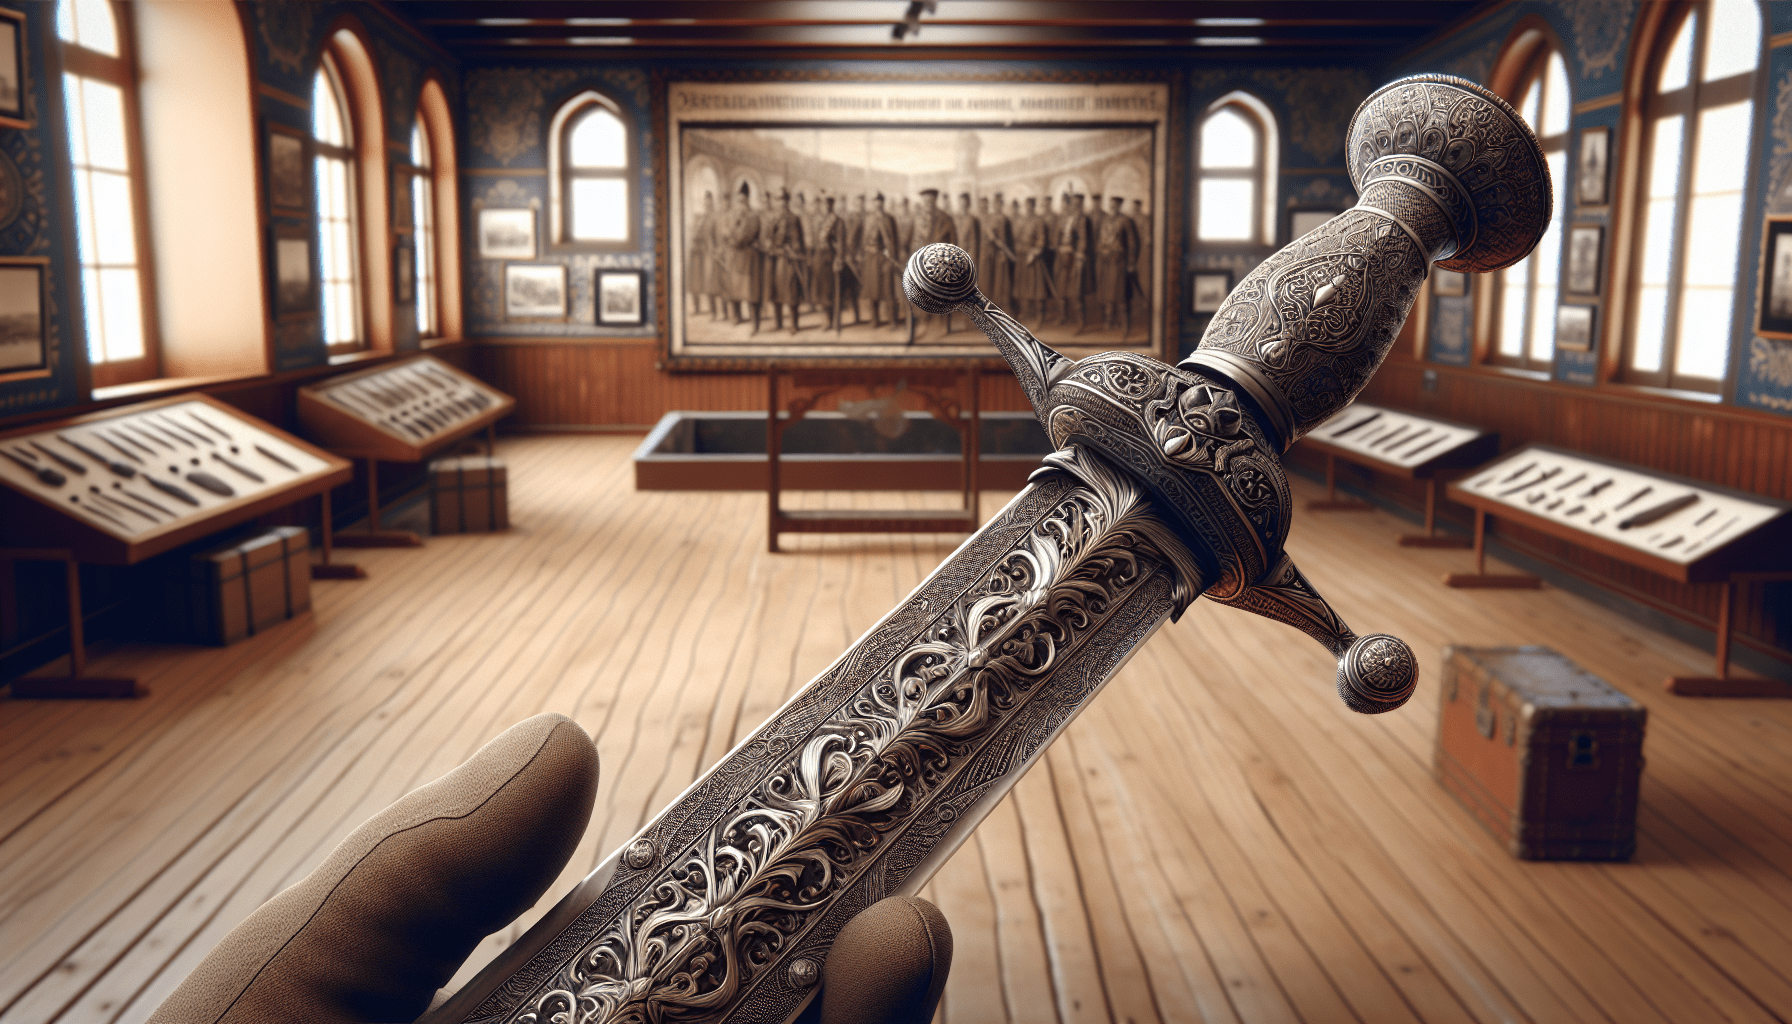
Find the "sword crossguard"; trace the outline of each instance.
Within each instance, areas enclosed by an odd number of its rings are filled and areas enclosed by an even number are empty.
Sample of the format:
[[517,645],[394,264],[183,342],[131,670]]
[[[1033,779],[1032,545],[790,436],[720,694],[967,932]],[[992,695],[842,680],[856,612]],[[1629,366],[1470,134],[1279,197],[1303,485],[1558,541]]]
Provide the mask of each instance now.
[[1243,279],[1217,312],[1197,350],[1175,367],[1134,352],[1103,352],[1074,361],[1052,349],[976,290],[976,268],[968,252],[946,243],[931,244],[913,253],[903,277],[904,290],[915,307],[930,313],[965,312],[1008,361],[1054,446],[1092,449],[1146,487],[1189,550],[1198,578],[1187,591],[1290,624],[1314,637],[1339,659],[1337,686],[1347,707],[1373,714],[1400,707],[1416,688],[1418,664],[1407,644],[1391,635],[1353,633],[1283,552],[1293,504],[1279,456],[1302,435],[1355,399],[1391,347],[1434,261],[1448,269],[1484,273],[1516,263],[1532,250],[1549,223],[1553,199],[1546,161],[1529,127],[1507,103],[1478,85],[1451,76],[1420,75],[1390,83],[1372,94],[1355,114],[1348,132],[1349,171],[1361,198],[1356,206],[1280,250]]

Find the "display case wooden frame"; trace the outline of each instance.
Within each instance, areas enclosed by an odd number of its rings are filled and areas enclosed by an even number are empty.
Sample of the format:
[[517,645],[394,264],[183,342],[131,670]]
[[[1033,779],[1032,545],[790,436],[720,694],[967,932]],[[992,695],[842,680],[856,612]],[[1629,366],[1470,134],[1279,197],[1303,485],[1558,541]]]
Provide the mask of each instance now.
[[[333,376],[297,390],[297,413],[307,435],[330,450],[346,456],[400,462],[417,462],[489,426],[510,412],[515,400],[461,370],[433,356],[421,355],[414,358],[382,364],[375,368]],[[462,388],[482,394],[490,404],[470,414],[451,417],[445,426],[433,427],[420,437],[389,418],[401,414],[401,406],[393,406],[390,411],[374,412],[382,407],[352,398],[337,389],[378,386],[382,377],[402,381],[403,375],[420,370],[451,379]]]
[[1336,497],[1336,462],[1346,461],[1405,479],[1426,481],[1425,533],[1398,535],[1400,546],[1443,548],[1469,547],[1468,540],[1436,533],[1436,506],[1441,479],[1486,461],[1498,452],[1498,434],[1472,426],[1356,401],[1303,437],[1298,444],[1325,454],[1327,498],[1307,503],[1310,511],[1367,510],[1370,505]]
[[[1454,587],[1537,587],[1538,577],[1528,575],[1490,575],[1485,572],[1486,520],[1493,515],[1680,583],[1716,585],[1721,588],[1713,676],[1676,676],[1667,681],[1669,691],[1692,695],[1792,696],[1792,686],[1771,680],[1734,679],[1728,674],[1735,586],[1748,581],[1792,579],[1792,503],[1547,445],[1532,445],[1512,453],[1449,485],[1449,497],[1475,509],[1475,574],[1445,574],[1444,584]],[[1629,530],[1682,519],[1703,507],[1705,511],[1692,519],[1661,527],[1657,535],[1627,535]],[[1609,507],[1560,508],[1561,504],[1600,498],[1616,503]],[[1696,538],[1687,531],[1715,522]],[[1675,535],[1658,545],[1659,534],[1673,530]],[[1628,521],[1609,517],[1629,509]],[[1530,500],[1542,488],[1544,499]]]
[[[129,565],[350,481],[351,463],[204,394],[190,393],[39,424],[0,434],[0,449],[39,452],[33,464],[62,474],[68,482],[53,488],[33,485],[14,460],[0,466],[0,541],[23,546],[69,549],[79,561],[96,564]],[[204,419],[254,438],[233,454],[186,439],[189,448],[159,449],[124,424],[162,418],[162,410],[194,402],[205,408]],[[130,488],[133,480],[151,501],[169,510],[167,515],[155,514],[153,525],[138,528],[136,517],[105,505],[127,528],[106,525],[103,518],[75,512],[66,498],[90,496],[94,487],[116,482]],[[220,500],[188,482],[175,483],[202,501],[194,507],[142,484],[147,472],[161,473],[163,457],[187,472],[200,467],[246,491]],[[64,433],[135,473],[130,477],[119,476],[57,436]],[[266,477],[271,486],[249,488],[241,474],[212,456],[217,454]],[[270,469],[279,459],[250,451],[258,443],[295,466],[288,475],[273,476]],[[75,473],[56,457],[86,466],[87,473]],[[195,436],[206,436],[203,422],[193,424]],[[131,448],[133,435],[139,437],[143,447]],[[202,459],[199,467],[186,466],[194,458]]]

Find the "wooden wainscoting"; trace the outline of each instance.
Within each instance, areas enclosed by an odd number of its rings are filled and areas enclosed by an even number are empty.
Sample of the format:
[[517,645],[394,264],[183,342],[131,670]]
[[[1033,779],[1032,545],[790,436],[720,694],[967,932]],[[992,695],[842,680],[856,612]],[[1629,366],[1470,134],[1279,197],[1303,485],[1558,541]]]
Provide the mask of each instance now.
[[[600,343],[510,340],[480,343],[476,348],[473,369],[478,376],[517,399],[517,413],[504,424],[508,428],[579,427],[646,428],[671,410],[735,411],[764,409],[765,381],[760,372],[669,372],[659,369],[661,350],[659,342]],[[981,387],[982,408],[988,411],[1028,410],[1027,400],[1009,372],[985,373]]]

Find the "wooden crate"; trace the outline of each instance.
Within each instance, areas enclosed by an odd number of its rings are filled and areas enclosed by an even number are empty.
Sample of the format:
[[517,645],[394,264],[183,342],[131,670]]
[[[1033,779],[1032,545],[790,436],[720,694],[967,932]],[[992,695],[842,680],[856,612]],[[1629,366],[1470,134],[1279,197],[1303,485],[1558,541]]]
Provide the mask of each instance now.
[[1636,811],[1647,709],[1546,646],[1479,648],[1452,646],[1444,650],[1445,676],[1434,764],[1440,781],[1516,858],[1547,860],[1624,860],[1634,852]]
[[508,528],[507,466],[502,460],[483,455],[437,459],[429,468],[431,520],[432,533],[439,534],[494,531]]
[[282,526],[245,539],[239,539],[198,552],[187,561],[187,571],[169,605],[175,633],[190,641],[221,646],[249,637],[310,609],[309,537],[303,527]]

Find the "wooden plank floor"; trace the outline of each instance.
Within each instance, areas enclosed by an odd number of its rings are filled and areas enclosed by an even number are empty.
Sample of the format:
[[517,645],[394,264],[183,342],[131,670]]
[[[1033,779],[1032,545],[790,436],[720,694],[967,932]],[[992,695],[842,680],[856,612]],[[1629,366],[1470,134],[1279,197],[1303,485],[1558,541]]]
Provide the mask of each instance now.
[[[1562,592],[1447,591],[1435,581],[1467,554],[1395,548],[1396,522],[1379,513],[1299,514],[1290,550],[1353,626],[1403,635],[1421,655],[1426,680],[1407,710],[1370,719],[1345,711],[1332,693],[1330,659],[1293,629],[1202,602],[1148,645],[927,888],[954,923],[957,957],[940,1016],[951,1024],[1062,1022],[1763,1022],[1792,1020],[1792,703],[1678,700],[1659,691],[1663,675],[1707,669],[1705,656]],[[627,437],[509,439],[514,529],[505,534],[434,538],[421,550],[352,552],[372,579],[316,584],[312,615],[225,650],[133,645],[101,656],[95,670],[137,673],[153,694],[136,702],[0,702],[0,1023],[141,1021],[235,922],[313,867],[356,822],[460,761],[507,725],[544,709],[571,714],[598,740],[605,772],[593,825],[554,898],[897,602],[957,543],[958,537],[786,537],[787,555],[765,554],[761,494],[634,492]],[[1650,706],[1638,857],[1625,865],[1514,862],[1435,785],[1429,770],[1444,643],[1548,643]],[[946,502],[944,495],[803,496],[858,507]],[[481,947],[487,958],[522,925]]]

